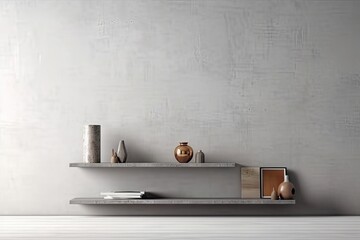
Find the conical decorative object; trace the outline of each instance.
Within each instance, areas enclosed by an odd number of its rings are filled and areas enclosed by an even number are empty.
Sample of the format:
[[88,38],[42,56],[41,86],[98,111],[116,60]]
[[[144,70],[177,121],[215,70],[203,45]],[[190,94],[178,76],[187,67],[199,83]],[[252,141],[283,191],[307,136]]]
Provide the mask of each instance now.
[[204,163],[205,161],[205,155],[202,151],[201,149],[200,151],[198,151],[195,155],[195,163]]
[[273,190],[271,194],[271,199],[274,200],[278,200],[278,196],[277,192],[276,192],[274,187],[273,186]]
[[125,145],[124,140],[121,140],[119,143],[117,154],[119,158],[121,163],[125,163],[127,159],[127,151]]
[[287,175],[285,175],[285,179],[278,187],[278,194],[280,198],[286,200],[293,199],[293,198],[295,194],[295,190],[294,185],[290,182],[289,181],[289,176]]

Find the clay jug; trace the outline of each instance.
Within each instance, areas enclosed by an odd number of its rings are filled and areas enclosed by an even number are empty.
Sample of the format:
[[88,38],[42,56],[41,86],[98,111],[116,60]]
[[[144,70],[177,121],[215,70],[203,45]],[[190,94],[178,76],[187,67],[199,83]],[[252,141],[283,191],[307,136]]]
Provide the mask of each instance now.
[[294,186],[290,181],[289,183],[289,179],[288,175],[285,175],[285,179],[278,187],[278,194],[280,198],[286,200],[293,199],[293,198],[295,194],[295,190]]

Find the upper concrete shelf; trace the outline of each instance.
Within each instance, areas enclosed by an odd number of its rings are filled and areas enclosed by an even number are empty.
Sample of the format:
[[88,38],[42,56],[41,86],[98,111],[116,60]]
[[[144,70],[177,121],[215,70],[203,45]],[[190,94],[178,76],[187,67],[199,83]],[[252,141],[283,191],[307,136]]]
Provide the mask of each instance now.
[[239,165],[238,164],[228,162],[218,163],[183,163],[169,162],[159,163],[161,162],[153,163],[112,163],[108,162],[98,163],[87,163],[82,162],[78,163],[70,163],[70,167],[94,168],[190,168],[233,168]]
[[152,199],[129,199],[109,200],[101,198],[75,198],[70,200],[70,204],[89,204],[93,205],[112,204],[129,204],[133,205],[138,204],[159,204],[157,205],[163,204],[170,205],[177,204],[175,205],[186,204],[205,204],[210,205],[208,204],[214,205],[213,204],[217,205],[230,204],[245,204],[268,205],[274,205],[274,204],[278,205],[295,204],[295,200],[282,200],[260,199],[246,199],[234,198],[210,199],[192,198],[188,199],[184,198],[174,199],[175,198]]

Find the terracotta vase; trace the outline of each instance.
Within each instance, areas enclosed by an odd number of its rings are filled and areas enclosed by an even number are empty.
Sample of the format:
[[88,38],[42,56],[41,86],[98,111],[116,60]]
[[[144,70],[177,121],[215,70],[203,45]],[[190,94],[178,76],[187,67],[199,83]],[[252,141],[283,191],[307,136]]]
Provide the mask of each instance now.
[[180,145],[176,147],[174,151],[174,155],[177,161],[181,163],[186,163],[190,161],[192,159],[193,155],[193,149],[188,144],[188,142],[180,142]]
[[278,194],[280,198],[286,200],[293,199],[293,198],[295,194],[295,190],[294,186],[290,181],[289,183],[289,179],[288,175],[285,175],[285,179],[278,187]]
[[195,155],[195,163],[204,163],[205,161],[205,155],[202,151],[201,149],[200,151],[198,151]]
[[278,196],[277,192],[276,192],[274,187],[273,186],[273,190],[271,194],[271,199],[274,200],[278,200]]

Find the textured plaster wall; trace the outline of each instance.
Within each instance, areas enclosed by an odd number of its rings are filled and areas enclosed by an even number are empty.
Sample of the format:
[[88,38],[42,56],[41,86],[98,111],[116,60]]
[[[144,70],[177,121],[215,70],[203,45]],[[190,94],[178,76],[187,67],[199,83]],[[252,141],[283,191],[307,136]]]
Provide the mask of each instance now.
[[[74,215],[101,214],[247,214],[305,215],[310,214],[360,214],[360,17],[360,1],[112,1],[4,1],[0,1],[0,214]],[[91,206],[68,205],[72,197],[92,197],[104,190],[129,189],[141,189],[172,197],[240,197],[239,169],[89,169],[68,168],[68,163],[82,161],[82,138],[83,124],[102,124],[102,161],[109,161],[111,149],[122,139],[126,140],[130,162],[160,162],[175,161],[172,151],[180,140],[188,140],[195,150],[203,149],[209,162],[233,161],[243,165],[256,166],[287,166],[297,189],[297,204],[293,206]]]

